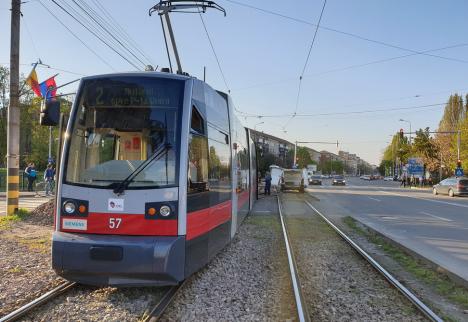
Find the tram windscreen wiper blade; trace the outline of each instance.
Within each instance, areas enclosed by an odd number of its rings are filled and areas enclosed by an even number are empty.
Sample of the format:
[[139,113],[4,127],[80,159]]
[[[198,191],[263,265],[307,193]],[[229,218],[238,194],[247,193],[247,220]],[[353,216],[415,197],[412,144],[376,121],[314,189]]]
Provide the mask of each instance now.
[[168,150],[172,148],[172,145],[169,143],[165,143],[157,149],[153,155],[149,158],[140,164],[133,172],[128,175],[125,179],[118,183],[113,183],[109,186],[110,188],[115,187],[113,192],[118,195],[122,194],[128,187],[130,183],[134,180],[137,175],[139,174],[148,166],[153,162],[158,160],[162,156],[168,152]]

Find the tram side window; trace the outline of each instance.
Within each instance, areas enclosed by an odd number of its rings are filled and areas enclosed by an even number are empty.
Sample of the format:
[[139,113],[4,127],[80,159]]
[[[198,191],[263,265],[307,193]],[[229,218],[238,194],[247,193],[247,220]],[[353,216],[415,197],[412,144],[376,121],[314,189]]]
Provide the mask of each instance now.
[[192,108],[191,129],[189,148],[188,187],[188,193],[202,192],[208,190],[208,142],[207,138],[204,134],[204,121],[201,115],[195,107]]
[[197,133],[198,134],[204,135],[205,134],[204,127],[204,122],[203,118],[200,114],[195,106],[192,107],[191,126],[191,130]]

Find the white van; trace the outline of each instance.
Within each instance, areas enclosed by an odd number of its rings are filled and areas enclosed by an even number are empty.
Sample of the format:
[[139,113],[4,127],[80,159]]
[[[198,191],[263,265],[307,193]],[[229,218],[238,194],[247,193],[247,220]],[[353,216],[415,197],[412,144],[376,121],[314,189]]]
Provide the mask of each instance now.
[[280,184],[280,180],[283,175],[283,169],[280,167],[275,165],[271,165],[269,168],[270,174],[272,178],[272,180],[271,185],[274,186],[278,187]]

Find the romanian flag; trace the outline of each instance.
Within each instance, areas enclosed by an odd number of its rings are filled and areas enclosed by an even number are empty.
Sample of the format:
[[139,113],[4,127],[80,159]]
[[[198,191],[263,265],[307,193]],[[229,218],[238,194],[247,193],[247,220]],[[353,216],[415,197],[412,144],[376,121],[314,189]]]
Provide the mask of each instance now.
[[38,82],[37,75],[35,69],[33,69],[30,74],[26,81],[26,82],[31,88],[38,97],[42,97],[41,92],[40,86]]
[[56,74],[45,81],[39,84],[39,85],[41,96],[47,100],[52,99],[50,98],[55,97],[56,93],[56,87],[55,76],[57,76]]

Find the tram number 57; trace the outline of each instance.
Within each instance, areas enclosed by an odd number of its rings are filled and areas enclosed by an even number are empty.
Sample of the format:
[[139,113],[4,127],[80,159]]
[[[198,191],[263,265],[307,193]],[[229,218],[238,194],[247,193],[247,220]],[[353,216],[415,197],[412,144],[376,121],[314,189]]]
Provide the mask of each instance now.
[[111,229],[115,229],[119,228],[120,224],[121,224],[122,220],[121,218],[109,218],[109,228]]

